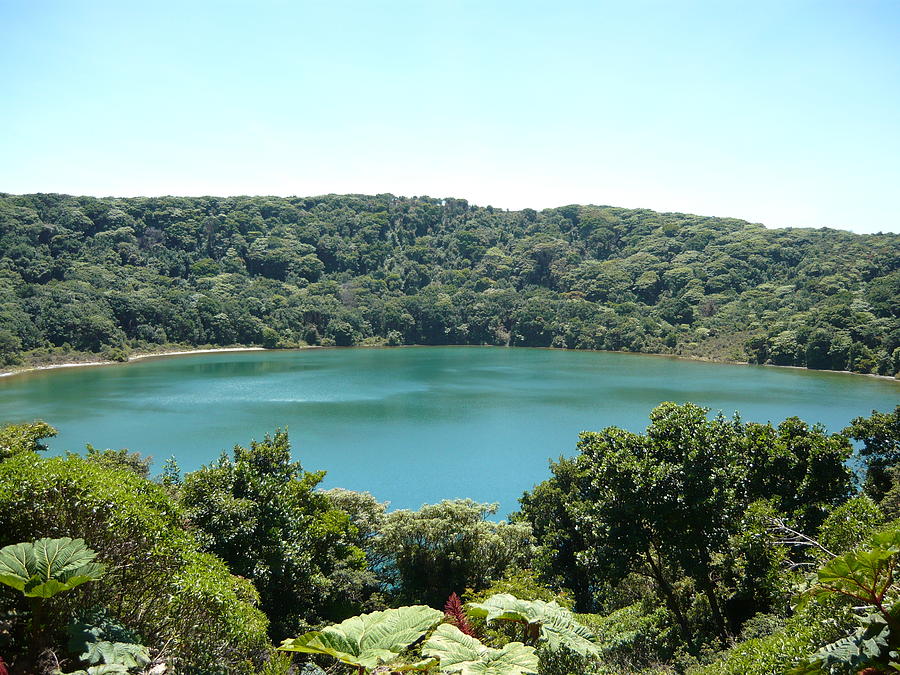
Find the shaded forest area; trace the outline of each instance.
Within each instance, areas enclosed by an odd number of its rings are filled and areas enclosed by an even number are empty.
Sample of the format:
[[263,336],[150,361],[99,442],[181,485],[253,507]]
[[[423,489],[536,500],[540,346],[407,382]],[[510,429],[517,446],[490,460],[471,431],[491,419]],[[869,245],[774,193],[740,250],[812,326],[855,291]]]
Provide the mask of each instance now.
[[0,198],[0,360],[6,366],[91,354],[124,361],[131,350],[152,351],[167,345],[259,345],[286,348],[308,345],[488,344],[647,352],[894,375],[900,370],[900,234],[861,235],[829,229],[772,229],[738,220],[618,208],[574,205],[544,210],[507,211],[469,205],[465,200],[352,195],[305,198],[232,197],[104,199],[40,194]]

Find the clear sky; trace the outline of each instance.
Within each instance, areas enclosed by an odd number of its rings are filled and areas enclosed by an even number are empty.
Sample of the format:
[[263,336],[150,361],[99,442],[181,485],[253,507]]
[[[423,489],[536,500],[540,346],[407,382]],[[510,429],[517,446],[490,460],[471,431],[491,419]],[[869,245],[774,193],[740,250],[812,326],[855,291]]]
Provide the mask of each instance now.
[[128,196],[141,195],[380,193],[464,197],[474,203],[512,209],[590,203],[739,217],[774,226],[829,226],[861,231],[900,231],[900,0],[765,0],[572,2],[395,0],[330,1],[0,0],[0,191]]

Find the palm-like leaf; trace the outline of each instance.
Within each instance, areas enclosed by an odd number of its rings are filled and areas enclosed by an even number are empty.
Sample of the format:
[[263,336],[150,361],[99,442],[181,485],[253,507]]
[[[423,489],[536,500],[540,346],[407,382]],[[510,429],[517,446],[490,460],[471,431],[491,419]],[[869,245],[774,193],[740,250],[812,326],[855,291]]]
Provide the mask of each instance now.
[[549,648],[555,650],[564,647],[585,657],[598,656],[600,651],[592,631],[578,622],[570,611],[553,602],[520,599],[510,594],[495,594],[482,603],[471,603],[467,605],[470,614],[477,617],[483,617],[488,622],[500,620],[523,623],[537,630],[537,636],[546,643]]
[[518,642],[507,643],[502,649],[489,648],[476,639],[461,632],[457,627],[450,624],[441,624],[423,647],[423,654],[440,659],[440,669],[446,673],[458,673],[462,675],[522,675],[528,673],[538,673],[538,659],[533,648]]
[[32,543],[20,543],[0,548],[0,582],[19,590],[26,596],[48,598],[86,582],[101,578],[105,568],[94,560],[97,554],[86,547],[83,540],[67,538],[52,539],[44,538]]
[[[348,665],[370,669],[395,661],[403,650],[419,639],[443,618],[443,613],[426,606],[409,606],[356,616],[319,631],[312,631],[294,639],[285,640],[279,649],[286,651],[326,654]],[[406,669],[423,669],[426,663],[406,665]]]

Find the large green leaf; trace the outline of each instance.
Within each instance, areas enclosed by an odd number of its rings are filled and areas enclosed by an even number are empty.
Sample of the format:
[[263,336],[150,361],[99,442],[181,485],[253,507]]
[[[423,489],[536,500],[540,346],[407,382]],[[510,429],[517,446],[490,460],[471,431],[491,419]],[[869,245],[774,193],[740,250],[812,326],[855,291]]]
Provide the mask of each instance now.
[[869,539],[868,548],[847,552],[828,561],[817,573],[817,584],[805,594],[804,601],[813,596],[839,594],[849,596],[860,602],[872,605],[880,604],[894,583],[895,569],[900,548],[900,529],[880,532]]
[[888,653],[890,637],[890,629],[882,616],[870,615],[861,627],[848,636],[839,639],[821,648],[810,657],[806,663],[789,671],[789,675],[822,675],[834,672],[856,672],[868,666],[884,663],[884,658]]
[[32,543],[18,543],[0,549],[0,582],[19,590],[26,596],[48,598],[86,582],[101,578],[105,568],[94,560],[97,554],[86,547],[83,540],[67,538],[52,539],[44,538]]
[[[403,650],[423,636],[443,618],[443,613],[426,606],[409,606],[356,616],[322,630],[309,632],[297,638],[285,640],[279,650],[326,654],[348,665],[370,669],[395,661]],[[406,668],[421,669],[425,664],[410,664]]]
[[507,643],[502,649],[489,648],[476,639],[461,632],[457,627],[450,624],[441,624],[423,647],[423,655],[439,658],[441,670],[446,673],[458,673],[462,675],[519,675],[538,672],[538,659],[533,648],[518,642]]
[[150,661],[148,648],[142,645],[130,643],[103,641],[98,641],[86,644],[86,651],[80,655],[81,660],[93,665],[99,664],[122,665],[128,668],[142,667],[147,665]]
[[555,602],[547,602],[539,600],[522,600],[510,594],[495,594],[482,603],[471,603],[466,606],[471,615],[484,618],[489,622],[500,620],[524,623],[537,629],[537,635],[553,651],[564,647],[586,657],[599,655],[600,651],[592,631],[578,622],[572,613]]

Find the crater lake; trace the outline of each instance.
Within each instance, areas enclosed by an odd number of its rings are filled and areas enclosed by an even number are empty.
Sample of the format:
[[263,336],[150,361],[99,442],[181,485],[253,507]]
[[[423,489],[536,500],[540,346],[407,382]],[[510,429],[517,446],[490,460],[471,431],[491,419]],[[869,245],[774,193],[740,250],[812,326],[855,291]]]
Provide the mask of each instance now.
[[60,430],[48,443],[52,452],[83,451],[87,442],[99,448],[128,448],[153,457],[156,472],[168,456],[175,456],[183,471],[196,469],[237,444],[245,445],[278,428],[288,428],[295,458],[308,470],[327,470],[323,486],[369,491],[395,508],[415,508],[447,498],[467,497],[484,502],[500,502],[500,516],[516,509],[520,494],[549,476],[548,459],[574,454],[579,432],[613,425],[640,432],[647,426],[650,410],[662,401],[693,402],[730,416],[738,410],[743,420],[777,423],[792,415],[836,433],[854,417],[890,409],[900,401],[900,382],[831,372],[711,363],[633,354],[494,347],[408,347],[236,352],[147,359],[127,364],[34,371],[0,379],[0,421],[19,422],[43,419]]

